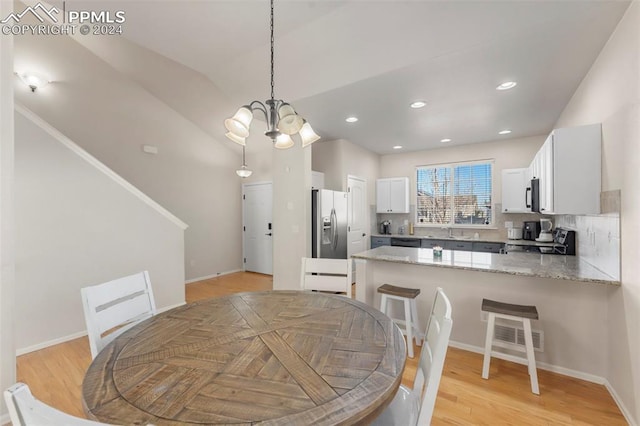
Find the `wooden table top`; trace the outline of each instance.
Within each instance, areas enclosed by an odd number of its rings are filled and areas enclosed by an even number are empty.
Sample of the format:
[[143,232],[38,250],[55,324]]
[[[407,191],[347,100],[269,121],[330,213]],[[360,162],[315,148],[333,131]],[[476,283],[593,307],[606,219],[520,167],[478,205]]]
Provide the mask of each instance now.
[[98,355],[89,368],[83,383],[83,402],[86,414],[92,419],[115,424],[153,424],[158,425],[195,424],[325,425],[348,424],[367,424],[392,400],[399,386],[405,362],[406,350],[402,334],[389,318],[371,306],[340,296],[298,291],[272,291],[255,293],[241,293],[182,306],[148,319],[117,338]]

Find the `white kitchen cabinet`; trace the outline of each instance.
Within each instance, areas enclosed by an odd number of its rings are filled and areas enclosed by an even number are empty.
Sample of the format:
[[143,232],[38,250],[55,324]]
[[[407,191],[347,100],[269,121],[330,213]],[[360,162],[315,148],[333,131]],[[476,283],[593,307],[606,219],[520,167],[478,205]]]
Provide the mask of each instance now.
[[539,209],[542,214],[598,214],[600,210],[601,172],[601,124],[593,124],[584,126],[556,129],[552,132],[536,155],[530,167],[531,177],[539,180]]
[[530,194],[527,190],[530,183],[530,173],[529,168],[519,168],[515,169],[502,169],[502,213],[527,213],[531,212],[530,203]]
[[392,178],[378,179],[376,183],[376,197],[377,213],[409,213],[409,178],[405,177],[400,177],[398,178]]
[[313,171],[312,172],[311,180],[312,184],[312,189],[324,189],[325,183],[325,176],[323,172]]

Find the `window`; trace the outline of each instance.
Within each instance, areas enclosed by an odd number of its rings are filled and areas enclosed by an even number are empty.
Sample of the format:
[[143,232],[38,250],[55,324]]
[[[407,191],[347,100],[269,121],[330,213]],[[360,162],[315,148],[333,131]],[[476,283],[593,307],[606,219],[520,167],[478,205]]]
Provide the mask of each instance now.
[[492,160],[483,162],[461,163],[445,165],[417,167],[417,198],[416,203],[417,223],[427,225],[442,225],[449,226],[454,225],[469,226],[492,225]]

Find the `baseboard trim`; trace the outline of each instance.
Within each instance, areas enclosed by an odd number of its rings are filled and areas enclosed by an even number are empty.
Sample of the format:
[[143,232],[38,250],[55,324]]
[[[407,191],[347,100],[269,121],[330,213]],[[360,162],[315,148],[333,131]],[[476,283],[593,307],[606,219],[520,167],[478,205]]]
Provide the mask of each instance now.
[[[63,343],[82,337],[87,336],[87,332],[88,331],[85,330],[58,338],[50,340],[34,345],[22,348],[16,350],[16,357],[32,352],[40,350],[45,348]],[[157,313],[161,313],[169,310],[186,304],[187,303],[183,301],[183,302],[165,307],[157,310]]]
[[[606,379],[600,376],[550,364],[542,362],[536,362],[537,368],[548,371],[579,379],[598,384],[605,385]],[[484,349],[485,348],[453,341],[449,341],[449,346],[456,348],[461,349],[480,354],[484,354]],[[518,357],[507,354],[498,353],[491,356],[493,357],[524,365],[526,365],[526,361]]]
[[58,338],[39,343],[35,345],[29,346],[24,348],[20,348],[16,350],[16,357],[22,355],[49,347],[82,337],[87,336],[87,332],[88,331],[85,330]]
[[206,276],[196,278],[185,281],[185,284],[189,284],[200,281],[214,278],[234,273],[241,272],[244,270],[242,269],[234,269],[236,270],[232,270],[218,273]]
[[617,393],[608,380],[605,380],[604,386],[606,387],[609,392],[628,423],[631,426],[638,426],[638,424],[633,418],[630,411],[627,408]]
[[[627,408],[613,387],[607,379],[599,376],[549,364],[542,362],[536,362],[537,368],[579,379],[587,381],[605,386],[626,420],[630,426],[639,426],[632,417],[631,413]],[[449,341],[449,346],[475,353],[484,354],[484,348],[453,341]],[[508,354],[494,353],[492,357],[506,360],[512,362],[525,365],[527,363],[522,359]]]

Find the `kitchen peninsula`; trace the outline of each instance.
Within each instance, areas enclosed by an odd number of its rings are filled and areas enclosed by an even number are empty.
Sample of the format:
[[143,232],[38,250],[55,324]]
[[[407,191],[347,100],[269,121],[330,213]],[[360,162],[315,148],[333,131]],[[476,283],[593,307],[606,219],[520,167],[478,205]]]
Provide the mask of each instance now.
[[614,291],[619,291],[620,283],[575,256],[541,255],[526,253],[500,254],[443,250],[442,258],[434,257],[431,249],[384,246],[353,255],[356,262],[356,299],[375,306],[379,306],[378,286],[385,283],[422,290],[417,299],[420,325],[424,330],[436,287],[442,287],[452,302],[454,323],[450,345],[477,352],[482,352],[486,325],[481,316],[480,309],[482,299],[486,298],[517,304],[536,305],[541,319],[532,323],[533,329],[541,331],[540,350],[535,350],[539,367],[600,383],[606,372],[607,347],[596,343],[607,340],[607,299]]

